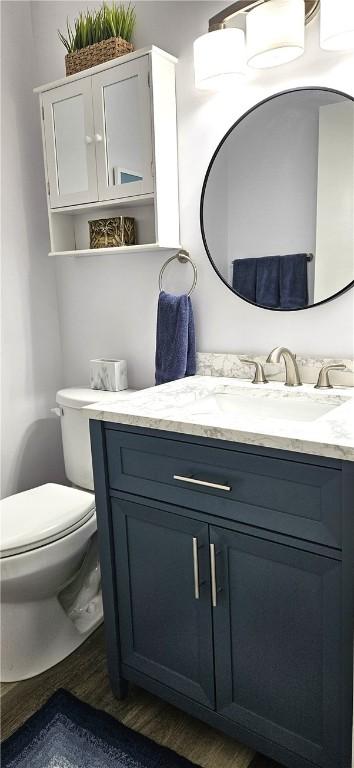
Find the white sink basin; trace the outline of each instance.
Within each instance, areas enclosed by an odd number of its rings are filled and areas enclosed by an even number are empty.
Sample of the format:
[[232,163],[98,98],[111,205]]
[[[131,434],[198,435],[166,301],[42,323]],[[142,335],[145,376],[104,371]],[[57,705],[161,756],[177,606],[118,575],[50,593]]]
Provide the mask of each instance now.
[[285,397],[277,393],[268,394],[265,392],[247,393],[243,390],[235,390],[231,393],[225,392],[216,392],[201,398],[193,403],[184,407],[184,412],[190,416],[219,415],[228,414],[241,420],[263,420],[274,419],[298,422],[312,422],[327,414],[345,402],[347,398],[331,396],[326,402],[326,395],[317,399],[289,393]]

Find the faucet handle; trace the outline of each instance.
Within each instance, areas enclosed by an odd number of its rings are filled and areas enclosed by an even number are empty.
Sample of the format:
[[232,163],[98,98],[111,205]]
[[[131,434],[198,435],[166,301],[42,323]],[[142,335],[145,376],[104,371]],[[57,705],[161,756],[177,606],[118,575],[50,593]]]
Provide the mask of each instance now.
[[242,361],[250,365],[254,365],[255,367],[255,373],[254,378],[252,382],[254,384],[267,384],[268,382],[264,372],[263,366],[260,362],[243,358]]
[[330,389],[334,386],[330,383],[329,376],[329,372],[332,370],[340,370],[344,371],[348,368],[343,364],[327,364],[322,367],[319,374],[317,382],[315,386],[316,389]]

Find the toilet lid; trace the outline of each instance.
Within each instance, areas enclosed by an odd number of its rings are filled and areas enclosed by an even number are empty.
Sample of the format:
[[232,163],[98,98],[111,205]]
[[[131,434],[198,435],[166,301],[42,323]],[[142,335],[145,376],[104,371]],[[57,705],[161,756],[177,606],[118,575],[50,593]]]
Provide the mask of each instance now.
[[0,501],[0,529],[1,535],[0,556],[5,557],[27,551],[39,547],[63,537],[76,528],[81,527],[95,512],[95,499],[94,494],[69,487],[50,483],[11,496]]

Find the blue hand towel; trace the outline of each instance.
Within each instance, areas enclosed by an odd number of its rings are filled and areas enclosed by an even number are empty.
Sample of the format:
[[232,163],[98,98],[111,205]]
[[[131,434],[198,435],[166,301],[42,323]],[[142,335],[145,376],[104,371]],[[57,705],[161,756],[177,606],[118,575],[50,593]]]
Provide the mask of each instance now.
[[253,302],[256,302],[256,283],[257,263],[257,259],[253,258],[243,258],[233,261],[233,279],[232,288],[241,296]]
[[295,309],[308,306],[308,281],[307,254],[291,254],[280,257],[280,307],[286,309]]
[[280,265],[279,266],[280,258],[277,256],[272,256],[270,257],[264,257],[257,259],[256,297],[256,302],[258,306],[273,308],[280,307],[279,277]]
[[196,355],[194,322],[192,306],[189,296],[185,295],[175,296],[162,291],[159,296],[157,318],[155,374],[155,380],[157,385],[194,375],[196,371]]

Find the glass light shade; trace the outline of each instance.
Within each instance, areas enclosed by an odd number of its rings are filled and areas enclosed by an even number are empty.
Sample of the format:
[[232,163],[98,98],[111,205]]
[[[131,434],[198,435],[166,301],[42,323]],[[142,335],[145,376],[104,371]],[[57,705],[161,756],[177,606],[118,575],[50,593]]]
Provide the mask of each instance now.
[[248,13],[246,24],[247,48],[247,58],[249,66],[260,69],[270,68],[286,63],[299,57],[304,53],[305,41],[305,5],[304,0],[270,0],[262,5],[255,8]]
[[354,49],[354,0],[321,0],[321,23],[320,44],[323,49],[337,51]]
[[230,84],[234,78],[238,78],[245,73],[245,38],[243,30],[234,28],[227,28],[208,33],[198,38],[194,43],[194,56],[195,82],[196,88],[204,90],[218,90]]

